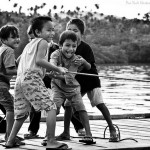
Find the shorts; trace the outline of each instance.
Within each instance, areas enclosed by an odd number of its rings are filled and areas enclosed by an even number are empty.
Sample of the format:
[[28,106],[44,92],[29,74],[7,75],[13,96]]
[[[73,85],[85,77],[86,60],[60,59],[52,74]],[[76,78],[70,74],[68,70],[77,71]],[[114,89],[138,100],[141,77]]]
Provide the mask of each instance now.
[[[73,107],[75,111],[86,111],[85,105],[84,105],[81,94],[80,93],[80,92],[78,92],[74,94],[69,95],[69,94],[60,89],[56,84],[52,84],[52,90],[53,96],[53,100],[57,107],[57,109],[61,109],[60,108],[64,102],[64,106],[71,106]],[[78,90],[80,91],[80,89]]]
[[95,88],[92,90],[87,92],[87,95],[89,99],[92,106],[93,107],[97,106],[99,104],[104,103],[103,100],[101,89],[102,88]]
[[0,88],[0,104],[5,108],[6,112],[14,112],[14,104],[13,100],[14,100],[13,96],[10,94],[8,89],[6,88]]
[[31,105],[34,107],[35,111],[46,110],[44,111],[49,111],[53,109],[55,110],[57,109],[55,103],[51,100],[49,91],[48,90],[45,86],[43,81],[38,72],[33,72],[30,71],[25,73],[24,77],[20,77],[18,76],[16,80],[15,91],[14,109],[15,111],[15,119],[19,119],[25,117],[27,117],[29,113],[31,110]]

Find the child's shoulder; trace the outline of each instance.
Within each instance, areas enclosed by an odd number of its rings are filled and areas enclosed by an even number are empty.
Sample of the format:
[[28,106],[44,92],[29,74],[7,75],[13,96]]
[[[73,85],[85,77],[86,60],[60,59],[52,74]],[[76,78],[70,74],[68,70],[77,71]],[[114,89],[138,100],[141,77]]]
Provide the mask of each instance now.
[[60,56],[61,54],[61,53],[60,49],[55,50],[54,52],[52,52],[51,56]]
[[83,47],[90,48],[91,50],[91,46],[87,43],[85,41],[81,41],[81,46]]
[[3,55],[1,54],[5,55],[9,53],[14,53],[14,50],[10,47],[6,45],[5,46],[1,46],[0,49],[0,55]]

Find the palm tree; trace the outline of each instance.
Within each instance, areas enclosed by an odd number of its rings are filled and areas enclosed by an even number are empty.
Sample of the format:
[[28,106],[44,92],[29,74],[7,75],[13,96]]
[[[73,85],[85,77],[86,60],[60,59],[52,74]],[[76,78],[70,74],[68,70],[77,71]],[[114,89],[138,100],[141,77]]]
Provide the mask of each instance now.
[[99,4],[95,4],[95,6],[98,10],[99,8]]

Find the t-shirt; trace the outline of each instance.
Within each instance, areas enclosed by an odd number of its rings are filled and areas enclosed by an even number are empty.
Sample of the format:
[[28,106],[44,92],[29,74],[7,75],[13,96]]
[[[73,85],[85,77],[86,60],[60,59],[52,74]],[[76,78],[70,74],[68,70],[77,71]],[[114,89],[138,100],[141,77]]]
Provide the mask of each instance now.
[[[95,60],[93,52],[91,48],[88,44],[83,41],[82,40],[80,44],[77,48],[76,51],[76,55],[79,55],[83,57],[87,62],[91,64],[91,68],[90,70],[84,69],[79,72],[83,73],[96,74],[98,74],[95,63]],[[90,91],[95,88],[100,87],[101,87],[100,81],[99,77],[88,76],[82,75],[76,75],[76,78],[79,83],[80,83],[81,87],[81,93],[87,93],[85,92]]]
[[2,44],[2,46],[0,48],[0,87],[3,88],[9,88],[10,86],[10,81],[12,77],[12,75],[6,75],[6,68],[15,67],[16,67],[16,65],[14,51],[12,48],[7,46],[8,45]]
[[[71,59],[66,59],[63,55],[61,51],[61,49],[54,51],[51,56],[50,62],[56,65],[57,66],[59,66],[64,67],[68,69],[68,71],[75,71],[75,73],[78,69],[78,67],[79,66],[75,65],[74,61],[77,57],[78,58],[75,54]],[[69,94],[76,94],[77,88],[80,88],[80,86],[78,82],[74,77],[76,75],[72,74],[68,74],[73,77],[71,78],[73,79],[72,82],[67,83],[66,81],[58,79],[53,78],[52,81],[52,86],[53,84],[53,83],[57,85],[61,90],[68,93]]]

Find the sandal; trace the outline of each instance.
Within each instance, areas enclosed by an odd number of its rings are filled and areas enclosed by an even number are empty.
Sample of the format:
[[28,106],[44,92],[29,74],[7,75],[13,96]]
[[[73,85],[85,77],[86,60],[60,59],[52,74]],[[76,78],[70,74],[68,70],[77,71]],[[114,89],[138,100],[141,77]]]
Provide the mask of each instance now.
[[86,136],[82,138],[83,139],[78,141],[86,144],[88,145],[95,144],[96,144],[96,140],[95,142],[92,137],[88,137]]
[[85,136],[86,134],[85,129],[79,129],[78,132],[78,136]]
[[38,137],[39,135],[34,134],[36,133],[31,132],[27,134],[24,134],[24,139],[33,139]]
[[7,148],[13,148],[21,146],[16,142],[11,143],[7,141],[5,144],[6,145],[2,145]]
[[55,137],[56,140],[61,141],[70,140],[70,136],[66,135],[68,136],[61,134],[60,135]]
[[16,137],[15,142],[15,144],[20,145],[18,146],[25,145],[25,143],[21,141]]
[[21,141],[23,141],[25,139],[19,136],[16,136],[16,138],[17,138]]
[[3,147],[8,148],[13,148],[21,146],[19,145],[18,145],[14,143],[15,144],[8,144],[2,145]]
[[59,146],[54,148],[48,148],[47,146],[46,150],[71,150],[73,148],[68,148],[68,145],[64,143],[61,143],[63,144]]
[[41,145],[46,146],[47,146],[47,139],[44,139],[41,144]]
[[[25,143],[21,141],[16,137],[13,143],[10,144],[8,140],[5,144],[6,145],[2,145],[7,148],[11,148],[18,147],[22,145],[25,145]],[[8,145],[8,143],[9,143],[9,144]]]

